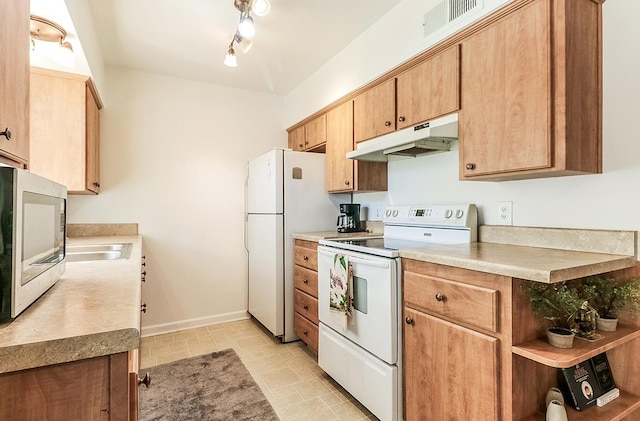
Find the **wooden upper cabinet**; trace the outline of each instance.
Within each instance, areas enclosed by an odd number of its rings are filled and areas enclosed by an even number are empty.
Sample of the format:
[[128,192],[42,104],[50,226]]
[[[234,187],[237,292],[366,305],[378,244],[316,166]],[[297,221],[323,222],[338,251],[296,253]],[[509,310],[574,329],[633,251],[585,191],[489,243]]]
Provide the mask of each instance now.
[[513,179],[601,172],[601,4],[590,0],[562,0],[551,2],[543,0],[522,3],[519,8],[462,41],[460,135],[460,179]]
[[324,150],[318,150],[325,145],[327,140],[326,121],[326,116],[324,114],[307,123],[294,129],[289,132],[288,141],[289,148],[298,151],[306,151],[311,150],[315,152],[324,152]]
[[460,108],[460,45],[457,44],[402,73],[397,78],[397,128],[400,129],[454,112]]
[[30,170],[34,173],[66,185],[69,193],[97,194],[100,188],[99,169],[99,147],[100,135],[99,110],[102,106],[92,81],[86,76],[48,70],[31,68],[31,134],[30,139],[31,149]]
[[313,149],[321,144],[325,144],[327,140],[326,119],[326,115],[324,114],[312,120],[305,125],[305,150]]
[[13,0],[2,3],[0,18],[0,25],[2,33],[0,37],[0,50],[2,54],[0,61],[0,132],[7,130],[11,133],[10,140],[5,136],[0,136],[0,162],[22,167],[29,162],[29,67],[30,63],[29,54],[29,18],[30,2],[26,0]]
[[395,97],[395,77],[370,89],[359,95],[353,100],[354,106],[354,142],[358,142],[373,138],[394,131],[396,128],[395,122],[396,118]]
[[327,139],[326,154],[326,187],[328,192],[352,191],[354,187],[354,161],[346,158],[346,153],[353,150],[353,105],[352,101],[348,101],[338,107],[331,110],[326,114]]
[[289,132],[288,140],[288,144],[289,148],[295,151],[304,151],[305,147],[305,126],[301,126]]
[[348,101],[326,113],[327,134],[326,153],[326,181],[327,191],[331,193],[361,191],[387,191],[387,162],[372,162],[356,161],[346,158],[346,153],[352,151],[354,146],[353,133],[353,101]]

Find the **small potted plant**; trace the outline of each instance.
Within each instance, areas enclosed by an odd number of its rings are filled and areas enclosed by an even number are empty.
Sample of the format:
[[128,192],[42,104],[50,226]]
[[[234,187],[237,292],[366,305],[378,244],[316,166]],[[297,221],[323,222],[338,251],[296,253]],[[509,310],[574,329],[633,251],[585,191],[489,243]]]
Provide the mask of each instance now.
[[597,323],[598,330],[607,331],[615,331],[616,329],[618,320],[617,316],[618,312],[625,311],[635,315],[640,309],[640,278],[634,278],[623,280],[619,280],[609,277],[599,275],[589,277],[585,279],[582,289],[582,294],[596,310],[598,314]]
[[573,340],[575,336],[576,322],[576,317],[585,301],[580,298],[575,290],[569,288],[565,282],[549,284],[539,282],[527,281],[522,284],[523,290],[531,302],[533,312],[537,315],[549,321],[551,325],[547,332],[548,342],[552,345],[561,348],[571,348],[573,345]]

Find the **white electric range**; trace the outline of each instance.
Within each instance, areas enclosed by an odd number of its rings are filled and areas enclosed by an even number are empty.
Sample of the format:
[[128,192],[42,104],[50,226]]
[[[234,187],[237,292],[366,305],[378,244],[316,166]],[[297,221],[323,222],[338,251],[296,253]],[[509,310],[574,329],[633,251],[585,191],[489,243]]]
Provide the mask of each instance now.
[[[459,205],[409,206],[388,206],[384,214],[384,235],[379,237],[321,240],[318,249],[318,278],[319,338],[318,361],[320,367],[381,420],[402,421],[402,319],[402,298],[400,249],[421,247],[427,244],[453,244],[477,242],[477,207],[472,204]],[[346,318],[329,309],[335,266],[340,256],[348,263],[348,272],[351,276],[352,312]]]

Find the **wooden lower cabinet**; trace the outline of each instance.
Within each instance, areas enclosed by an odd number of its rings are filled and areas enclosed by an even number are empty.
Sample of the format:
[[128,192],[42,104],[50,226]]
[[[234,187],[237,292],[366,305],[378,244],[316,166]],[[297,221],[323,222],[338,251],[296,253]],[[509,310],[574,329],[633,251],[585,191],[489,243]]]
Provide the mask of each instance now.
[[[572,349],[553,348],[545,339],[546,324],[533,314],[529,300],[522,290],[520,279],[406,259],[402,259],[403,275],[403,334],[404,421],[425,420],[460,420],[545,421],[545,396],[548,389],[557,386],[557,372],[559,368],[567,368],[606,351],[616,384],[621,392],[620,397],[602,407],[591,407],[579,413],[567,405],[568,421],[640,421],[640,318],[620,317],[621,328],[616,332],[601,332],[605,338],[592,342],[576,339]],[[640,277],[640,262],[635,267],[605,274],[615,278]]]
[[500,306],[500,280],[506,278],[495,275],[477,273],[466,270],[403,259],[404,334],[403,343],[403,373],[405,396],[405,421],[432,420],[501,420],[502,406],[500,373],[503,356],[511,351],[504,346],[504,338],[499,327],[503,312]]
[[477,332],[412,309],[405,307],[404,318],[412,322],[405,327],[404,345],[405,349],[405,403],[405,421],[420,420],[499,420],[499,393],[496,375],[498,371],[498,339]]
[[294,253],[294,259],[295,263],[294,272],[294,305],[295,309],[294,328],[296,335],[312,349],[317,352],[318,348],[318,298],[317,259],[317,249],[318,243],[310,241],[300,240],[295,240]]
[[28,420],[65,421],[72,420],[95,421],[138,421],[137,404],[137,372],[135,384],[131,383],[130,351],[116,354],[8,373],[0,374],[0,421]]

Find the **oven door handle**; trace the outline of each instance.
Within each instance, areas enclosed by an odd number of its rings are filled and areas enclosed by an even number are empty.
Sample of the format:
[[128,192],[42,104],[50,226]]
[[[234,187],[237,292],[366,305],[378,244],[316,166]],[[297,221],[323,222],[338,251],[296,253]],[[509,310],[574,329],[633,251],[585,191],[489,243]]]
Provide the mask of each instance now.
[[350,263],[359,263],[365,265],[376,267],[385,268],[389,268],[389,262],[387,259],[383,260],[376,260],[366,259],[358,257],[345,253],[341,250],[335,250],[335,252],[319,249],[318,253],[328,256],[332,256],[335,254],[341,254],[347,256]]

